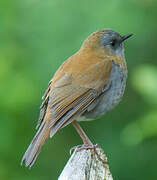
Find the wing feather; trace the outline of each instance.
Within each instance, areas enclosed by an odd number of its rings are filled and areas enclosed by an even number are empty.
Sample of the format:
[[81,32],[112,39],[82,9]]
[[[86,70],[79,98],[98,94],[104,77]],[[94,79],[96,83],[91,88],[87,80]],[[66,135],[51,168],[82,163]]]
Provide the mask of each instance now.
[[75,118],[76,117],[80,116],[82,113],[86,111],[88,106],[94,101],[95,97],[91,91],[93,90],[88,90],[90,91],[86,92],[83,96],[78,99],[80,100],[75,100],[77,101],[73,103],[76,105],[70,106],[68,108],[69,110],[58,120],[56,122],[51,128],[50,137],[52,137],[58,130],[64,126],[65,126],[72,122]]

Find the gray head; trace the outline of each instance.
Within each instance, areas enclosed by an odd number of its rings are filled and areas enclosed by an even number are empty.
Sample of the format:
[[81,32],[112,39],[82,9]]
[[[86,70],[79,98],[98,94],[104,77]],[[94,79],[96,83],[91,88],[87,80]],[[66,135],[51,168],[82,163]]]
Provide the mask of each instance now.
[[103,36],[102,35],[101,43],[104,47],[108,48],[109,51],[111,51],[111,53],[115,53],[118,56],[124,56],[124,53],[123,42],[127,39],[133,35],[134,34],[129,34],[121,36],[120,34],[112,30],[108,29],[107,29],[103,32],[105,32]]
[[90,35],[85,41],[83,45],[83,47],[89,47],[93,49],[94,48],[95,50],[99,50],[106,55],[112,55],[120,56],[120,57],[124,56],[124,52],[123,43],[124,41],[133,35],[134,34],[129,34],[121,36],[120,34],[110,29],[104,29],[99,31],[98,31]]

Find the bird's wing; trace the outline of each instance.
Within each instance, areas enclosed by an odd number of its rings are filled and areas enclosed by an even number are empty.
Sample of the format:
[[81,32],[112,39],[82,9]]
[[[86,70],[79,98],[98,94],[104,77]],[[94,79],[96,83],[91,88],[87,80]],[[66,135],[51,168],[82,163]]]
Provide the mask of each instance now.
[[49,99],[49,94],[50,92],[51,80],[48,85],[48,87],[45,92],[43,96],[42,95],[42,100],[43,100],[41,105],[40,108],[40,113],[36,128],[37,130],[43,120],[45,116],[46,112]]
[[[50,137],[52,137],[59,129],[73,121],[76,118],[86,111],[89,106],[105,91],[108,86],[109,82],[109,77],[110,71],[112,67],[112,61],[107,60],[105,61],[101,61],[90,65],[80,70],[76,71],[72,73],[69,70],[62,68],[56,74],[50,83],[48,88],[43,98],[39,120],[37,126],[39,126],[42,120],[43,120],[48,108],[50,109],[49,114],[50,112],[50,119],[49,126],[51,130]],[[83,71],[83,73],[80,72]]]

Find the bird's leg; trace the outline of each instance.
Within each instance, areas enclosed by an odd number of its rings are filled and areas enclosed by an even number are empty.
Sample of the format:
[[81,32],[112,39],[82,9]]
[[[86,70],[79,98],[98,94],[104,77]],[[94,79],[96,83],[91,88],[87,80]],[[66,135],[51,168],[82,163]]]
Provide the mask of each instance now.
[[88,137],[85,133],[84,131],[76,120],[75,119],[72,123],[74,127],[80,136],[83,141],[84,144],[82,145],[76,146],[70,149],[70,155],[72,151],[73,150],[77,148],[78,150],[87,149],[94,149],[95,147]]
[[93,145],[89,138],[88,137],[85,133],[83,129],[81,127],[75,119],[72,123],[74,127],[80,136],[83,141],[83,143],[86,145],[90,145],[88,146]]

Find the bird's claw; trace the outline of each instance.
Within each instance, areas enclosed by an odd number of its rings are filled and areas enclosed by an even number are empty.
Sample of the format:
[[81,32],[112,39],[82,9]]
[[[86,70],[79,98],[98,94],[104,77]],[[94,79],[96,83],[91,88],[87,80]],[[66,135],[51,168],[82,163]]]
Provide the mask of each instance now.
[[92,144],[90,145],[86,144],[82,144],[84,145],[79,145],[75,146],[70,149],[70,155],[71,155],[73,150],[79,151],[84,149],[88,150],[89,149],[93,149],[94,151],[97,146],[98,148],[98,144],[94,145]]

